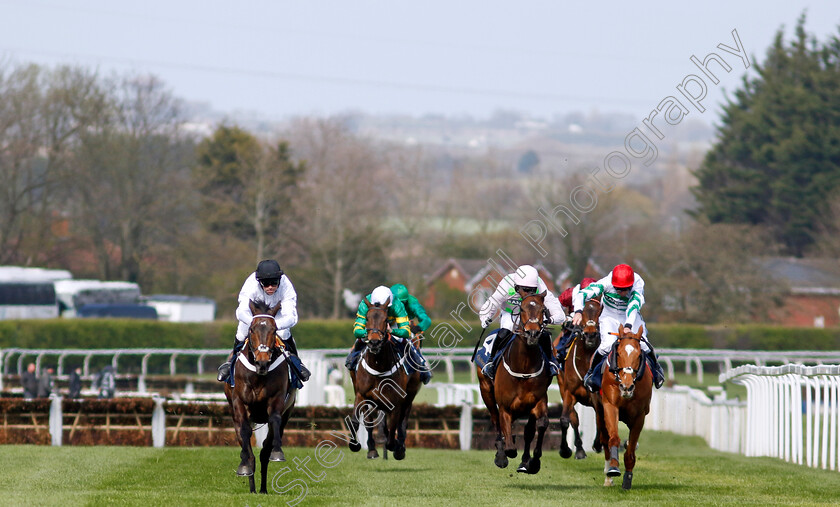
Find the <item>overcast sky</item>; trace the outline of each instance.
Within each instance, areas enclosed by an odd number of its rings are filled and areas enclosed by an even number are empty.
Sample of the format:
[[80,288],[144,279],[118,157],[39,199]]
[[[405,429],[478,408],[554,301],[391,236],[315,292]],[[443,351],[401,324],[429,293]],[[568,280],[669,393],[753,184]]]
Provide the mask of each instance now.
[[393,1],[224,1],[145,0],[141,2],[94,0],[0,0],[0,53],[10,62],[69,63],[99,68],[103,73],[131,71],[158,74],[183,99],[207,102],[222,112],[253,110],[272,118],[303,114],[326,115],[353,110],[361,112],[489,116],[496,109],[513,109],[545,118],[574,111],[621,111],[644,117],[689,74],[700,72],[688,59],[693,55],[701,59],[714,50],[733,67],[730,73],[718,69],[719,85],[710,86],[704,103],[710,110],[692,116],[714,124],[723,89],[735,90],[745,69],[739,58],[715,48],[720,43],[735,47],[732,31],[736,30],[747,53],[761,61],[776,31],[784,25],[789,36],[802,10],[808,9],[807,29],[823,40],[840,25],[840,2],[777,0],[678,2],[596,2],[452,0]]

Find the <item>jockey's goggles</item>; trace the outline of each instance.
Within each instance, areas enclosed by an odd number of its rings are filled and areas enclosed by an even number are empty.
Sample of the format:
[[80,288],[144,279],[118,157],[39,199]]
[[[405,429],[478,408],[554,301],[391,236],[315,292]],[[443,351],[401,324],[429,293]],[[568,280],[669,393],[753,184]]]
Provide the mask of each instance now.
[[616,287],[615,290],[618,292],[624,292],[629,291],[632,289],[632,285],[631,287],[627,287],[621,288]]
[[258,280],[262,287],[280,286],[279,285],[280,279],[278,278],[271,278],[267,279]]
[[537,291],[537,287],[533,287],[521,286],[517,285],[516,288],[517,291],[521,290],[526,293],[531,294],[535,294]]

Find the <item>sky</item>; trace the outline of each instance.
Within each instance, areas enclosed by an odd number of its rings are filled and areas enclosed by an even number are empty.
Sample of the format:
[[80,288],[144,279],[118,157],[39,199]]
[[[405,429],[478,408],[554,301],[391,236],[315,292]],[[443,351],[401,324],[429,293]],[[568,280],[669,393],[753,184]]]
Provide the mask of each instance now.
[[701,72],[689,59],[716,52],[732,67],[729,72],[711,62],[719,84],[707,83],[706,97],[699,101],[707,111],[692,114],[711,124],[716,122],[725,91],[737,90],[747,69],[738,57],[717,48],[720,43],[737,49],[733,29],[750,59],[762,60],[777,31],[783,27],[789,39],[799,16],[807,9],[806,29],[821,40],[838,33],[840,3],[833,1],[766,0],[683,2],[666,1],[600,2],[457,0],[250,1],[145,0],[141,2],[94,0],[0,0],[0,60],[7,63],[72,64],[98,69],[102,73],[152,73],[161,78],[178,98],[206,103],[222,113],[254,112],[267,119],[282,119],[297,115],[329,115],[357,111],[362,113],[490,117],[497,110],[511,110],[546,119],[572,112],[625,112],[644,119],[664,98],[674,95],[685,77]]

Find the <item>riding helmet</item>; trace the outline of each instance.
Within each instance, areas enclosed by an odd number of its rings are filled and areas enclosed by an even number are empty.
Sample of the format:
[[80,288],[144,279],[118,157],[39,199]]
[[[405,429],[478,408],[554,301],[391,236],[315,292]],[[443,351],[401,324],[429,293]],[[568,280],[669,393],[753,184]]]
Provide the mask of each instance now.
[[273,260],[264,260],[259,263],[255,272],[256,278],[257,280],[272,279],[280,279],[284,274],[277,261]]
[[635,278],[633,269],[628,264],[618,264],[612,271],[612,275],[611,282],[613,286],[618,289],[629,288],[634,284]]
[[399,284],[395,284],[391,287],[391,291],[396,298],[403,302],[408,301],[409,293],[405,285],[397,283]]

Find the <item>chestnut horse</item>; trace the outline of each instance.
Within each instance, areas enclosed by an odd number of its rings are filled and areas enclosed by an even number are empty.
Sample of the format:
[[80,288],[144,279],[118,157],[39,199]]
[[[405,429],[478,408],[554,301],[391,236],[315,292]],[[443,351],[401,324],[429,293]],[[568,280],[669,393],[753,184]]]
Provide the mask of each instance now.
[[[367,430],[368,459],[378,458],[374,436],[374,429],[382,423],[385,429],[386,441],[385,449],[393,452],[394,459],[404,460],[407,422],[413,401],[420,387],[420,371],[415,371],[408,375],[404,366],[408,356],[408,351],[404,349],[400,355],[399,350],[411,345],[408,339],[401,344],[392,339],[388,322],[388,305],[390,299],[383,304],[372,305],[366,297],[365,302],[368,307],[365,342],[366,347],[359,361],[359,365],[356,371],[350,373],[355,393],[354,411],[351,420],[353,435],[356,435],[360,424],[364,424]],[[351,451],[356,452],[360,450],[361,444],[353,438],[349,445]],[[361,415],[361,422],[357,418],[357,414]]]
[[618,456],[618,451],[621,441],[618,432],[618,421],[624,422],[630,431],[624,456],[625,471],[622,485],[623,489],[630,489],[636,460],[635,452],[646,416],[649,412],[652,390],[652,375],[641,349],[643,330],[641,325],[636,334],[625,330],[623,326],[619,328],[618,339],[610,355],[605,362],[605,369],[600,393],[591,394],[596,407],[596,415],[605,455],[605,486],[613,485],[613,477],[620,475]]
[[[516,458],[517,452],[512,432],[512,424],[518,417],[529,416],[524,431],[524,449],[522,461],[516,471],[535,474],[540,471],[543,439],[548,425],[547,390],[551,382],[551,377],[539,343],[540,337],[545,330],[546,316],[544,302],[546,292],[533,295],[520,291],[521,300],[519,315],[514,314],[514,338],[507,350],[503,352],[493,381],[483,375],[481,368],[477,368],[481,394],[497,433],[495,445],[497,450],[494,462],[500,469],[508,466],[508,458]],[[536,430],[537,436],[532,458],[529,450]]]
[[250,492],[255,493],[255,457],[251,447],[252,424],[269,424],[269,430],[260,451],[261,474],[260,493],[267,493],[267,470],[269,461],[286,461],[282,446],[282,435],[295,402],[297,389],[290,386],[288,357],[278,338],[275,317],[280,308],[280,302],[272,309],[263,304],[250,301],[249,305],[253,316],[246,345],[234,360],[234,388],[225,383],[225,394],[231,407],[237,440],[241,447],[241,462],[237,470],[237,475],[249,477]]
[[[565,361],[564,369],[557,377],[558,386],[562,396],[562,411],[560,420],[561,434],[561,445],[559,453],[564,458],[571,458],[572,452],[567,441],[567,434],[570,423],[574,431],[575,459],[584,459],[586,454],[583,448],[579,430],[579,418],[574,406],[578,403],[587,406],[593,407],[590,394],[583,383],[583,377],[589,368],[592,356],[599,346],[601,340],[599,326],[599,317],[603,309],[599,299],[589,299],[582,308],[583,326],[575,329],[573,341],[569,344]],[[600,431],[596,433],[592,448],[597,452],[601,451]]]

